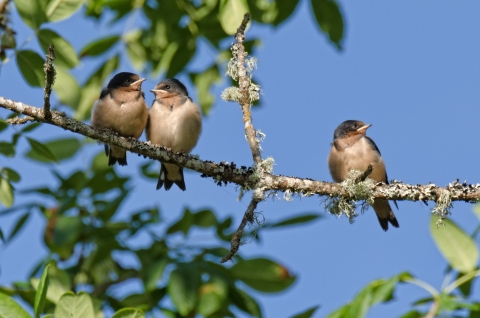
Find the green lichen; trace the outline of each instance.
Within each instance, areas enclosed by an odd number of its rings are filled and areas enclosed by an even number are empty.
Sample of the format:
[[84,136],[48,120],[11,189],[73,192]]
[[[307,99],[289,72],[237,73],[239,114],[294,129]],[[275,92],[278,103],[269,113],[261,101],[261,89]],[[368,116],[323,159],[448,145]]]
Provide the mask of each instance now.
[[261,90],[260,86],[252,82],[251,82],[248,89],[250,102],[253,102],[260,99],[260,96]]
[[350,198],[340,197],[331,197],[325,200],[325,209],[338,217],[344,215],[348,218],[350,223],[353,223],[354,218],[358,216],[355,210],[356,210],[357,204],[355,200],[360,201],[360,205],[361,213],[367,210],[369,205],[373,204],[374,200],[374,191],[376,182],[368,177],[365,181],[358,182],[357,178],[364,173],[357,170],[350,170],[348,177],[340,184],[348,194]]
[[222,100],[227,101],[235,102],[239,102],[241,98],[241,95],[239,89],[236,87],[228,87],[222,92],[221,96]]
[[451,198],[451,194],[448,190],[443,190],[440,196],[436,202],[436,206],[432,209],[432,213],[439,216],[441,218],[445,218],[452,213],[450,211],[453,207]]

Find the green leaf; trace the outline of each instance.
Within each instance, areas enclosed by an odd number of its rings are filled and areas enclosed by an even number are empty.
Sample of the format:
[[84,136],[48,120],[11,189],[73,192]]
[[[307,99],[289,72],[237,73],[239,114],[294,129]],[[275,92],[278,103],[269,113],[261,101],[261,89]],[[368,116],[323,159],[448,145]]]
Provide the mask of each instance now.
[[26,213],[18,219],[12,231],[9,236],[8,241],[11,241],[18,233],[25,224],[29,217],[30,217],[30,213],[26,212],[28,213]]
[[179,49],[179,45],[177,42],[171,41],[173,42],[168,43],[168,45],[161,56],[160,62],[159,62],[157,66],[153,72],[155,74],[159,72],[163,72],[167,71],[172,61],[172,60]]
[[71,292],[67,292],[60,299],[55,309],[54,314],[54,318],[95,318],[93,306],[91,299],[89,295],[83,292],[81,292],[77,295]]
[[257,258],[253,259],[240,261],[231,268],[232,275],[239,279],[252,288],[262,292],[279,292],[288,288],[295,281],[296,277],[291,275],[287,269],[279,264],[269,259],[263,258]]
[[308,318],[312,317],[312,316],[320,306],[315,306],[301,313],[297,314],[291,317],[294,318]]
[[146,163],[142,165],[141,166],[141,171],[142,175],[150,179],[158,180],[159,171],[157,166],[155,170],[151,169],[151,166],[155,164],[155,161],[151,160]]
[[[0,46],[4,49],[15,49],[17,45],[15,37],[15,32],[1,32],[3,33],[0,37]],[[2,54],[1,58],[5,58],[5,52],[2,52]]]
[[79,140],[75,138],[65,138],[67,139],[62,139],[46,142],[42,144],[50,153],[53,157],[46,157],[44,154],[37,151],[33,148],[28,152],[27,152],[26,156],[32,159],[42,162],[50,162],[53,160],[49,158],[55,158],[57,162],[63,160],[73,157],[80,148],[81,144]]
[[181,232],[186,236],[190,229],[193,224],[194,219],[193,215],[190,211],[189,209],[185,209],[183,217],[172,225],[167,229],[167,234],[172,234],[180,231]]
[[[175,46],[175,50],[172,53],[171,59],[168,59],[168,62],[163,63],[165,59],[162,57],[161,65],[165,65],[167,70],[166,77],[173,77],[182,71],[185,67],[188,64],[195,54],[196,48],[196,44],[195,40],[191,39],[188,41],[182,41],[179,45]],[[171,45],[175,45],[178,43],[172,42]]]
[[13,157],[15,154],[15,149],[11,143],[5,142],[1,141],[3,142],[0,142],[0,153],[8,157]]
[[26,24],[31,28],[37,30],[41,24],[47,21],[45,13],[46,1],[44,0],[34,0],[36,1],[28,0],[14,0],[15,6],[17,10],[25,24]]
[[372,299],[372,289],[370,285],[369,285],[357,294],[353,301],[349,305],[347,313],[344,317],[350,317],[361,318],[365,317],[371,305]]
[[54,304],[58,304],[62,296],[63,295],[68,292],[72,289],[70,277],[68,274],[54,266],[49,266],[49,284],[47,292],[47,299]]
[[112,317],[113,318],[145,318],[143,311],[133,308],[125,308],[116,312]]
[[12,206],[14,199],[13,188],[8,180],[0,176],[0,202],[1,202],[3,206],[8,207]]
[[221,0],[220,5],[219,19],[222,27],[225,32],[229,35],[235,34],[241,23],[243,19],[245,13],[249,12],[248,5],[246,0]]
[[319,214],[305,214],[303,215],[302,215],[286,219],[276,223],[269,225],[270,228],[288,226],[292,225],[296,225],[310,222],[315,220],[321,217]]
[[1,228],[0,229],[0,240],[5,244],[6,243],[5,238],[5,237]]
[[56,76],[55,85],[52,87],[59,101],[63,104],[71,106],[72,108],[76,108],[80,100],[81,93],[81,89],[75,78],[68,72],[59,68],[55,71],[57,72]]
[[82,90],[81,95],[81,99],[76,112],[74,116],[76,120],[83,120],[87,118],[90,114],[91,107],[92,107],[95,100],[99,98],[103,82],[108,78],[115,69],[117,69],[119,62],[119,55],[118,55],[104,62],[90,77],[87,81]]
[[8,127],[8,124],[4,119],[0,118],[0,132],[4,130]]
[[419,312],[415,310],[412,310],[408,312],[401,316],[400,318],[420,318],[425,316]]
[[36,122],[25,126],[21,131],[23,133],[30,132],[41,126],[42,123],[38,122]]
[[48,270],[50,265],[47,265],[44,270],[39,282],[35,297],[34,310],[34,316],[35,318],[39,318],[41,313],[42,313],[44,308],[46,297],[48,286],[48,281],[49,279],[48,274]]
[[372,286],[372,298],[370,306],[372,306],[380,302],[387,302],[393,299],[393,293],[397,283],[399,281],[397,275],[387,280],[377,280],[370,283],[370,286]]
[[5,318],[15,317],[16,318],[31,318],[31,316],[14,300],[5,294],[0,292],[0,317]]
[[121,36],[117,35],[114,35],[102,38],[101,38],[89,43],[81,49],[80,53],[80,57],[89,56],[96,56],[100,55],[104,53],[114,46],[121,38]]
[[21,72],[23,77],[30,86],[44,87],[45,75],[43,69],[45,60],[37,53],[31,50],[22,50],[17,52],[16,59],[17,65]]
[[203,72],[197,73],[191,73],[190,77],[196,88],[200,106],[203,114],[208,114],[215,100],[214,94],[212,94],[213,85],[220,82],[221,80],[220,74],[217,65],[214,65],[209,68]]
[[61,216],[57,218],[55,225],[53,237],[53,241],[56,246],[73,245],[76,243],[83,227],[83,223],[81,218],[73,216]]
[[293,13],[299,2],[299,0],[290,0],[286,1],[280,0],[276,0],[275,2],[277,10],[277,14],[273,22],[273,25],[277,26],[289,18]]
[[347,316],[347,313],[350,307],[350,305],[348,304],[346,305],[341,307],[328,315],[327,318],[348,318],[351,316]]
[[466,273],[474,270],[478,262],[479,254],[475,243],[469,235],[468,235],[452,221],[448,219],[443,221],[445,225],[438,228],[436,224],[438,217],[432,214],[430,222],[430,229],[433,238],[437,246],[442,254],[453,268],[463,273]]
[[167,258],[163,258],[163,259],[152,264],[147,270],[146,276],[144,280],[144,282],[145,290],[149,292],[155,289],[157,285],[157,283],[162,277],[167,264],[168,264],[168,260]]
[[143,45],[140,38],[142,34],[142,31],[136,30],[125,35],[125,39],[127,52],[131,63],[134,69],[138,71],[142,71],[144,69],[145,63],[147,59],[147,53],[145,45]]
[[254,317],[262,317],[261,310],[257,302],[248,294],[244,291],[240,289],[236,288],[230,288],[230,297],[233,303],[241,310],[249,314]]
[[475,215],[476,215],[479,220],[480,220],[480,205],[478,204],[474,207],[473,211]]
[[[467,297],[471,294],[472,288],[473,278],[464,283],[459,286],[458,287],[463,296]],[[457,280],[462,277],[466,275],[458,272],[456,279]]]
[[227,299],[228,295],[228,284],[225,280],[218,277],[213,277],[210,281],[202,285],[200,289],[200,295],[197,307],[197,310],[199,314],[205,317],[208,317],[219,311],[227,303],[228,303]]
[[[33,158],[37,160],[41,160],[37,158],[41,158],[42,161],[47,162],[59,162],[57,158],[47,146],[31,138],[27,137],[27,141],[28,141],[31,147],[31,149],[27,154],[28,157]],[[36,158],[33,157],[35,156]]]
[[217,225],[217,219],[214,213],[210,210],[205,209],[207,210],[203,210],[196,212],[198,213],[193,214],[193,223],[198,226],[201,227],[206,228]]
[[344,24],[342,15],[340,9],[339,5],[336,0],[311,0],[311,4],[314,15],[319,26],[322,31],[327,34],[331,42],[340,50],[343,37],[344,29]]
[[[77,55],[74,49],[69,42],[62,37],[57,33],[51,30],[47,29],[41,29],[37,34],[37,39],[45,54],[49,53],[49,46],[53,43],[55,51],[55,57],[54,64],[60,67],[64,67],[69,69],[75,67],[79,62]],[[55,83],[54,88],[58,81],[58,77]],[[58,0],[52,0],[55,1],[60,1]]]
[[0,174],[3,174],[4,178],[12,182],[19,182],[21,178],[19,174],[14,170],[4,167],[0,172]]
[[298,4],[300,0],[291,0],[287,1],[279,0],[270,1],[264,0],[247,0],[251,15],[253,20],[265,24],[272,24],[273,26],[277,26],[291,16]]
[[179,313],[183,316],[185,316],[191,312],[195,307],[198,297],[198,292],[201,282],[200,271],[198,267],[191,263],[192,264],[180,264],[178,268],[172,271],[168,284],[167,289],[170,296]]
[[46,8],[46,16],[49,22],[53,22],[60,21],[66,19],[75,13],[85,2],[85,0],[49,0],[48,4]]

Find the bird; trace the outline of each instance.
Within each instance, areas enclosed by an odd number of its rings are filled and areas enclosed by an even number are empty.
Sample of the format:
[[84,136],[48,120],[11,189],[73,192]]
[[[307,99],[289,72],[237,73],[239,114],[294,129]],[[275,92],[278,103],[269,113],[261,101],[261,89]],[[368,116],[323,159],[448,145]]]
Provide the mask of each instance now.
[[[116,132],[121,136],[139,138],[146,126],[148,119],[148,107],[145,101],[144,93],[141,89],[141,85],[147,79],[141,78],[137,74],[126,72],[122,72],[115,75],[109,82],[106,88],[102,89],[99,99],[94,102],[91,115],[91,123],[93,127],[103,129],[108,128]],[[111,166],[118,162],[119,165],[123,166],[127,165],[126,154],[126,150],[122,148],[111,145],[105,144],[105,153],[109,158],[108,165]]]
[[[328,164],[330,173],[334,181],[340,183],[346,179],[351,169],[362,171],[367,169],[369,164],[373,165],[373,171],[368,177],[378,182],[388,183],[386,168],[379,149],[375,143],[370,137],[366,136],[366,130],[373,125],[357,120],[347,120],[340,124],[334,131],[334,138],[328,158]],[[399,223],[387,200],[375,199],[372,206],[378,218],[380,225],[384,231],[388,230],[389,223],[393,226],[399,228]],[[394,202],[398,209],[397,203],[394,200]]]
[[[151,91],[156,96],[149,111],[149,117],[146,129],[147,140],[154,144],[169,148],[174,152],[182,152],[189,154],[196,145],[202,130],[202,117],[200,109],[189,96],[186,87],[178,80],[174,78],[167,78],[158,83]],[[183,172],[183,168],[173,164],[161,163],[160,171],[158,181],[156,188],[158,190],[164,185],[166,190],[170,189],[174,182],[182,191],[186,190]]]

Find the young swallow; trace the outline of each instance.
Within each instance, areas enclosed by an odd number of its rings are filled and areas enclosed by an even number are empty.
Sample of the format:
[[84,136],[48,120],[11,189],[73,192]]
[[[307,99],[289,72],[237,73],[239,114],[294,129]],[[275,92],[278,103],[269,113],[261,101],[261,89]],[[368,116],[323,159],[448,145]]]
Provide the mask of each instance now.
[[[329,171],[334,181],[340,183],[346,179],[351,169],[359,170],[363,172],[367,169],[369,164],[373,165],[373,171],[368,177],[378,182],[388,183],[386,168],[380,152],[373,140],[366,135],[366,131],[371,125],[367,125],[361,121],[355,120],[347,120],[338,126],[334,132],[334,138],[328,160]],[[387,200],[375,199],[372,206],[377,216],[383,230],[387,232],[389,221],[395,228],[400,226]],[[398,207],[394,200],[395,205]]]
[[[164,79],[164,80],[157,84],[151,92],[155,94],[155,99],[149,112],[149,118],[146,129],[147,140],[154,144],[169,148],[174,152],[183,152],[188,154],[197,144],[202,128],[202,118],[200,109],[192,100],[189,96],[186,88],[181,82],[174,78]],[[173,164],[167,164],[161,163],[160,172],[156,189],[160,189],[165,184],[165,190],[169,190],[174,182],[181,190],[186,191],[183,173],[183,168],[177,166]]]
[[[94,128],[109,128],[115,131],[121,136],[139,138],[145,128],[148,118],[148,107],[144,98],[144,93],[141,89],[142,82],[147,79],[141,78],[136,74],[126,72],[122,72],[117,74],[111,79],[106,88],[102,89],[99,99],[95,101],[92,110],[91,119],[91,123]],[[115,146],[110,146],[105,143],[105,153],[109,158],[108,165],[111,166],[117,162],[122,166],[127,165],[126,154],[126,150]]]

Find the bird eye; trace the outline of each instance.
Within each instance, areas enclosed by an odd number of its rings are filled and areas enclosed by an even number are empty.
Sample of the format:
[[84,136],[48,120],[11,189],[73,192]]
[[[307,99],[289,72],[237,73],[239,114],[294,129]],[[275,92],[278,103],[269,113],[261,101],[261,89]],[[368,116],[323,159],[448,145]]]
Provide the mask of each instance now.
[[128,83],[132,81],[129,79],[124,80]]
[[359,126],[356,124],[354,124],[354,128],[357,128]]
[[170,89],[170,87],[171,86],[167,85],[166,84],[165,89]]

